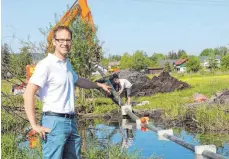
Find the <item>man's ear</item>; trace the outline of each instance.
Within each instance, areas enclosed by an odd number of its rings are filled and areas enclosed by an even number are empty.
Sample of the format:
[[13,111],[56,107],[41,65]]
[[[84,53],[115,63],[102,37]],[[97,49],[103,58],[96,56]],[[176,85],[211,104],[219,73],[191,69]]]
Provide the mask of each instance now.
[[52,40],[53,46],[56,46],[56,40],[53,38]]

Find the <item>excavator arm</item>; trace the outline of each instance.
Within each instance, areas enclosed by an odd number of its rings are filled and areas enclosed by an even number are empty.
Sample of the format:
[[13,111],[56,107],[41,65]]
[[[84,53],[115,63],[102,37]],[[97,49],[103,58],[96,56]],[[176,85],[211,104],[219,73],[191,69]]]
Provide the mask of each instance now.
[[53,52],[54,50],[54,48],[52,42],[54,31],[58,26],[70,26],[77,16],[81,16],[80,17],[83,22],[87,22],[92,28],[93,31],[95,31],[94,23],[93,20],[92,15],[87,3],[87,0],[78,0],[74,2],[74,3],[71,7],[61,18],[57,23],[51,30],[48,35],[47,40],[48,44],[47,47],[47,51],[49,52]]
[[[70,26],[73,22],[77,16],[79,16],[83,22],[87,22],[92,28],[92,31],[95,32],[95,29],[93,20],[91,12],[87,3],[87,0],[76,0],[73,4],[61,18],[57,23],[50,31],[47,38],[47,52],[52,52],[54,51],[54,47],[52,43],[52,42],[54,31],[58,26]],[[12,91],[14,94],[15,95],[22,94],[24,91],[25,86],[28,82],[35,68],[35,65],[31,64],[26,66],[26,83],[23,83],[12,86]],[[89,41],[90,43],[90,39],[88,39]]]

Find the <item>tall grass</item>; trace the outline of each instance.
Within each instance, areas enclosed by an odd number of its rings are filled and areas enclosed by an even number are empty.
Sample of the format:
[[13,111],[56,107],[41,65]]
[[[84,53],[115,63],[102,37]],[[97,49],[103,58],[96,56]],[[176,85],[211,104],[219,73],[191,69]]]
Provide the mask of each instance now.
[[29,158],[29,156],[26,150],[21,150],[17,147],[19,146],[18,144],[18,140],[16,135],[10,134],[3,134],[1,137],[1,158],[6,159],[24,159]]
[[191,85],[191,87],[192,88],[179,91],[177,91],[169,93],[161,93],[151,96],[147,97],[143,97],[137,98],[137,101],[141,101],[146,100],[150,101],[149,105],[134,107],[137,109],[147,109],[160,108],[165,110],[167,116],[174,117],[178,116],[181,113],[185,113],[185,107],[182,106],[186,104],[194,102],[194,101],[193,97],[194,93],[200,93],[205,95],[210,98],[213,95],[217,92],[227,88],[228,90],[229,86],[228,84],[229,82],[229,75],[224,75],[220,76],[215,76],[197,77],[193,77],[191,78],[186,76],[179,79]]

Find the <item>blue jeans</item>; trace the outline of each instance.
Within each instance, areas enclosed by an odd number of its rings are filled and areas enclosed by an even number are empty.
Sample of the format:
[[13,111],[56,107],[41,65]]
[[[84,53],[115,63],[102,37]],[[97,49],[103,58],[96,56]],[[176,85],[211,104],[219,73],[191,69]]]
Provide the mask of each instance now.
[[52,116],[43,115],[41,120],[41,124],[43,127],[50,128],[51,132],[46,134],[46,139],[44,140],[43,138],[42,143],[42,147],[43,159],[80,159],[81,141],[81,139],[78,133],[76,126],[76,119],[70,119],[62,117]]

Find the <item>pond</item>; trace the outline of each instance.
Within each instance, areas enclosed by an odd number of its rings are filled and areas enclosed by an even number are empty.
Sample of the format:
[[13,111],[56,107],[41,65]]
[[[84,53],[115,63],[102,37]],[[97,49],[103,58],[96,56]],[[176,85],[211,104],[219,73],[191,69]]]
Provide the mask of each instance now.
[[[86,119],[78,121],[79,132],[82,138],[82,150],[86,148],[87,142],[96,140],[99,146],[109,144],[114,144],[121,145],[121,149],[126,149],[130,152],[137,150],[144,159],[150,157],[168,159],[195,159],[196,157],[194,153],[190,150],[183,147],[171,141],[167,140],[160,140],[156,133],[150,130],[144,129],[145,128],[136,129],[136,125],[128,119],[110,120],[104,121],[106,120],[93,119],[87,120]],[[224,155],[225,157],[229,157],[229,134],[227,133],[219,135],[217,134],[202,134],[194,132],[189,132],[182,128],[173,128],[174,135],[184,140],[189,143],[194,145],[207,144],[215,144],[217,147],[217,153]],[[26,141],[21,145],[26,146],[30,144]]]
[[[141,152],[142,158],[148,158],[154,156],[158,158],[169,159],[178,159],[182,158],[189,159],[194,159],[195,155],[192,151],[185,148],[171,141],[165,140],[160,140],[157,134],[150,130],[140,129],[136,129],[135,123],[131,122],[132,121],[126,119],[122,120],[122,119],[118,121],[92,121],[87,124],[84,131],[87,135],[87,137],[90,133],[92,137],[103,140],[105,139],[114,144],[121,144],[123,148],[126,147],[130,151],[137,150]],[[176,128],[172,130],[174,131],[174,135],[184,140],[189,143],[194,145],[207,144],[217,144],[217,153],[221,154],[229,158],[229,134],[222,135],[225,137],[223,138],[218,136],[214,134],[201,134],[191,133],[181,128]],[[206,143],[210,141],[215,143]],[[225,140],[227,141],[220,141]]]

